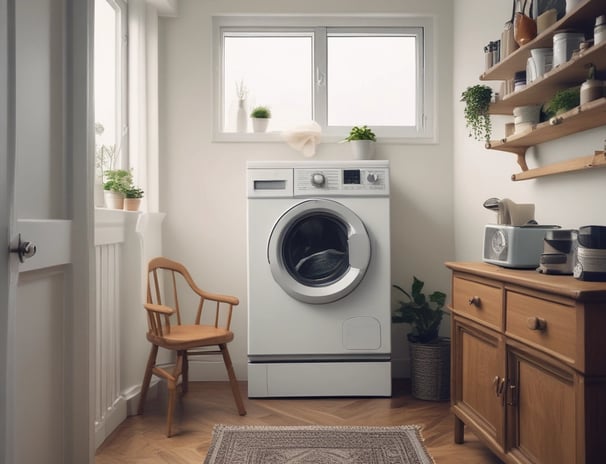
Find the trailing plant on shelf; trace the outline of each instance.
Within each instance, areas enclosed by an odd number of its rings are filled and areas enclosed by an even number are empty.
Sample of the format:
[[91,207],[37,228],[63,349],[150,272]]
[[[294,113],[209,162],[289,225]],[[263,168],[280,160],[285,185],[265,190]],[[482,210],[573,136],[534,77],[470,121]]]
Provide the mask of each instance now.
[[369,128],[365,125],[360,127],[359,126],[355,126],[351,129],[349,134],[343,141],[364,140],[376,141],[376,136],[374,132]]
[[392,313],[392,322],[398,323],[402,322],[410,324],[412,329],[408,336],[408,340],[412,343],[430,343],[438,340],[438,336],[439,328],[445,312],[442,308],[445,306],[446,294],[440,291],[435,291],[428,296],[423,293],[424,282],[414,276],[410,293],[394,283],[393,287],[398,290],[407,297],[407,301],[398,301],[399,305]]
[[490,140],[492,127],[489,113],[489,109],[493,93],[492,89],[485,85],[475,85],[467,88],[461,95],[461,101],[465,103],[464,115],[466,122],[466,127],[470,129],[469,136],[474,138],[475,140],[488,142]]

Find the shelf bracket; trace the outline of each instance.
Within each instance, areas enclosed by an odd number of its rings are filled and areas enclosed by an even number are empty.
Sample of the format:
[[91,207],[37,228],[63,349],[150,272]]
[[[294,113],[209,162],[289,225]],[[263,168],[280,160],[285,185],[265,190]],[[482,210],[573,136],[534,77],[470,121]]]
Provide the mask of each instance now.
[[[493,147],[489,140],[485,145],[486,150],[491,148],[496,149],[507,152],[517,155],[517,162],[520,167],[522,171],[526,171],[529,169],[525,158],[527,147],[519,147],[505,146]],[[502,139],[500,143],[505,143],[507,139]]]

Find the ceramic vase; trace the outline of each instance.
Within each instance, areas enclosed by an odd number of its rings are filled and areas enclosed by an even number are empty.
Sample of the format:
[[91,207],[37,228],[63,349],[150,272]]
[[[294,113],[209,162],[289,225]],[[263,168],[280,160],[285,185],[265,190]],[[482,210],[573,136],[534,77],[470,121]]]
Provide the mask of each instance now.
[[514,18],[514,38],[518,45],[522,46],[528,43],[537,36],[537,28],[535,20],[528,16],[520,12],[516,12]]
[[237,122],[236,129],[238,133],[246,133],[248,128],[248,117],[246,107],[246,100],[240,99],[238,103]]

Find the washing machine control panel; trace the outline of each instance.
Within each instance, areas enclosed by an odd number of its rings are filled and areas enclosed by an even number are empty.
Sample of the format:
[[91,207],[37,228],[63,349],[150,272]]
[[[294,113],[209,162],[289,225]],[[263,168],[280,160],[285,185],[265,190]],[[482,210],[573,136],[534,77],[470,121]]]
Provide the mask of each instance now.
[[294,169],[294,196],[307,196],[322,193],[326,195],[333,195],[380,196],[389,195],[389,172],[387,167],[370,168],[323,168],[319,169],[309,168]]

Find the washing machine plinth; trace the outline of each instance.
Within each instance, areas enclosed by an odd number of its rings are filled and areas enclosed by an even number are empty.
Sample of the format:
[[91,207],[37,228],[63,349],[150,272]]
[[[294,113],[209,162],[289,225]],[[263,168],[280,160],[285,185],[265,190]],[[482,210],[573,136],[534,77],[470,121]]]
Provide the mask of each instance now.
[[391,363],[387,361],[375,362],[322,362],[248,363],[248,397],[252,398],[265,397],[308,397],[329,396],[333,397],[356,396],[378,396],[387,397],[391,396]]

